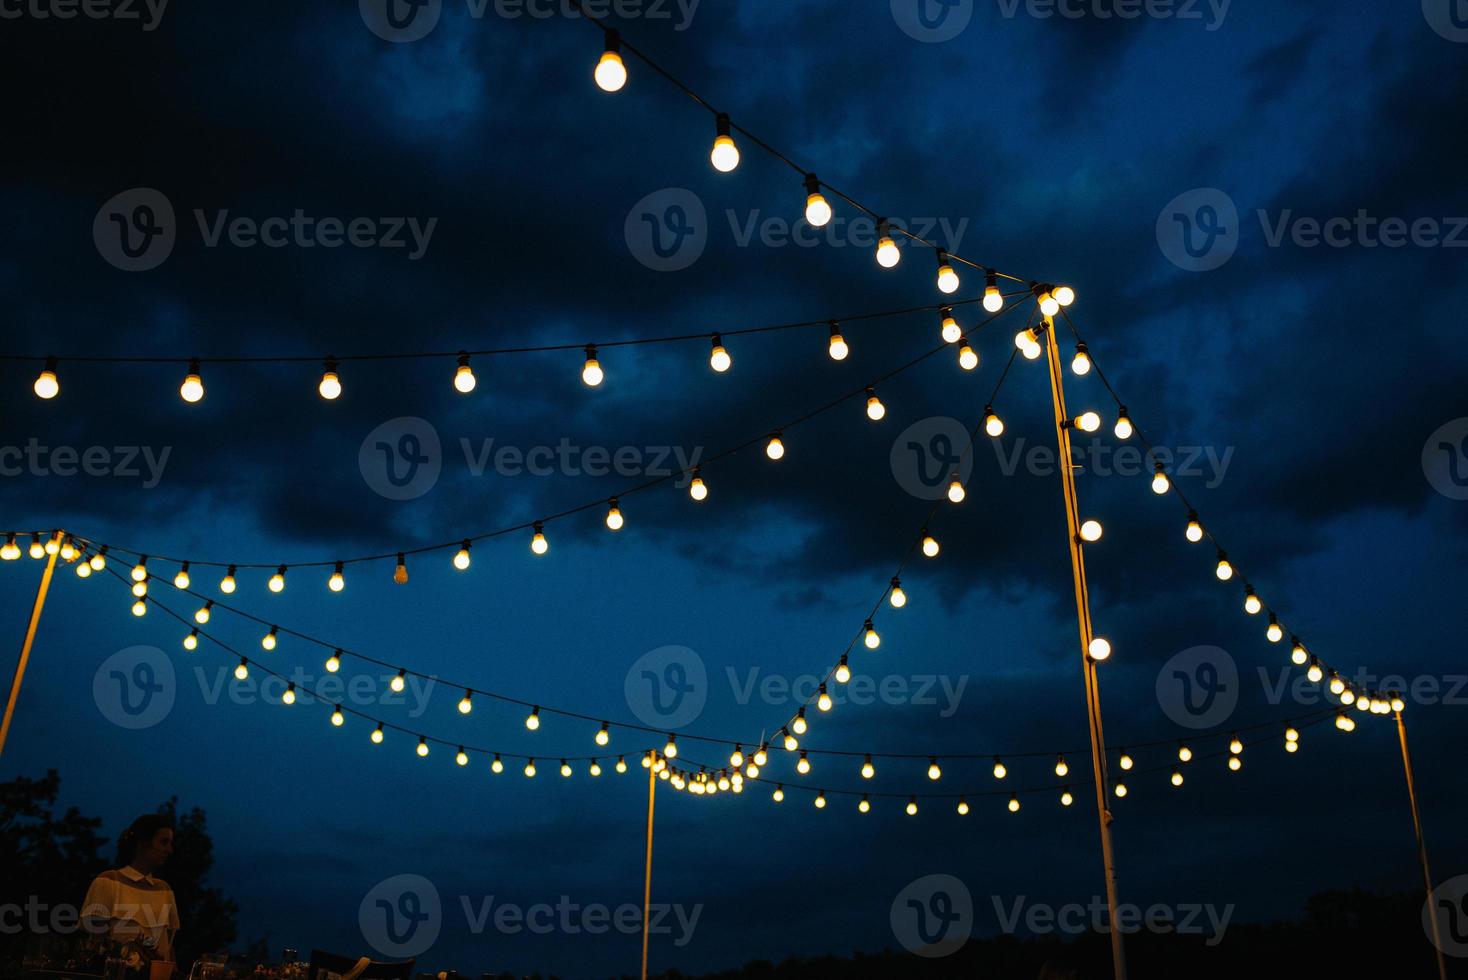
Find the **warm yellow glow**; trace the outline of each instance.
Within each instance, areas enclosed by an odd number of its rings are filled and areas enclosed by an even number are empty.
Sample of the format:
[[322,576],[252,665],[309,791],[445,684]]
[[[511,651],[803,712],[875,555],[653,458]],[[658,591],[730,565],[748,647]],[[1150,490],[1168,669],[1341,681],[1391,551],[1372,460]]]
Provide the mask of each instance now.
[[45,548],[38,536],[33,534],[31,542],[28,549],[29,556],[33,559],[40,559],[44,557],[46,553]]
[[245,680],[248,676],[248,667],[246,662],[242,660],[240,664],[235,668],[234,675],[238,680]]
[[1045,317],[1053,317],[1059,313],[1060,305],[1055,298],[1050,292],[1043,292],[1038,299],[1040,310]]
[[1404,710],[1405,706],[1404,700],[1399,696],[1393,696],[1390,702],[1390,707],[1393,712],[1400,712]]
[[1012,813],[1016,813],[1020,810],[1021,806],[1020,802],[1016,795],[1011,797],[1011,799],[1008,804],[1008,810]]
[[190,633],[184,638],[183,643],[184,648],[189,651],[195,650],[198,645],[198,633],[197,629],[191,629]]
[[1242,760],[1237,756],[1230,756],[1228,760],[1228,768],[1232,771],[1239,771],[1242,766]]
[[318,392],[323,399],[330,400],[335,400],[342,394],[342,387],[339,377],[335,371],[329,369],[324,372],[318,387]]
[[1091,411],[1087,411],[1075,419],[1075,426],[1082,431],[1089,433],[1093,433],[1099,430],[1101,423],[1101,419],[1098,413]]
[[393,575],[393,581],[397,584],[406,584],[409,578],[404,556],[399,553]]
[[406,688],[406,672],[401,670],[390,680],[390,687],[393,692],[400,693]]
[[539,556],[545,555],[548,551],[549,545],[541,526],[538,522],[535,526],[530,547],[533,553]]
[[941,327],[941,337],[945,343],[954,343],[960,340],[963,335],[962,329],[950,311],[943,315]]
[[572,776],[573,772],[572,768],[566,761],[562,760],[560,767],[560,773],[563,777],[568,778]]
[[861,769],[861,774],[863,778],[870,779],[874,777],[875,771],[873,763],[870,756],[867,756]]
[[602,54],[594,71],[595,82],[599,88],[608,93],[615,93],[623,88],[627,80],[627,70],[619,52],[608,50]]
[[1170,481],[1165,471],[1161,469],[1160,466],[1155,471],[1151,486],[1154,493],[1158,495],[1165,495],[1170,490]]
[[461,714],[466,715],[470,714],[473,709],[471,692],[466,691],[458,704],[458,709]]
[[1293,644],[1291,656],[1292,661],[1295,665],[1302,666],[1306,664],[1310,658],[1307,650],[1299,640],[1295,640]]
[[136,582],[130,587],[133,595],[138,598],[142,598],[148,594],[148,582],[145,580]]
[[864,797],[858,804],[858,808],[859,812],[864,814],[870,811],[870,803],[868,798]]
[[802,752],[800,757],[797,762],[796,769],[799,774],[804,775],[808,774],[811,770],[811,765],[805,752]]
[[970,808],[966,801],[961,798],[956,807],[957,813],[961,816],[965,816],[970,812]]
[[1052,295],[1061,307],[1068,307],[1074,303],[1076,296],[1074,289],[1070,286],[1062,285],[1056,287],[1053,291]]
[[1127,440],[1134,434],[1134,426],[1123,410],[1114,427],[1114,433],[1117,439],[1122,440]]
[[715,169],[723,173],[729,173],[736,169],[740,161],[740,153],[737,146],[730,135],[718,135],[714,143],[710,155],[711,162]]
[[535,777],[537,771],[533,759],[527,761],[523,771],[526,778],[531,778]]
[[1181,786],[1184,782],[1184,777],[1180,770],[1174,769],[1171,776],[1171,782],[1173,786]]
[[1307,671],[1307,676],[1310,681],[1314,683],[1319,683],[1323,678],[1324,672],[1321,666],[1317,663],[1312,663]]
[[525,727],[531,731],[535,731],[539,729],[541,723],[539,715],[539,710],[536,706],[525,720]]
[[[808,730],[808,724],[805,715],[803,707],[797,711],[797,714],[790,727],[792,732],[796,735],[802,736],[806,734]],[[793,750],[787,741],[787,747]]]
[[889,236],[885,236],[880,239],[876,252],[877,262],[884,268],[893,268],[898,264],[901,258],[901,253],[893,239]]
[[936,759],[932,759],[927,773],[929,780],[936,781],[941,778],[942,773]]
[[1069,773],[1069,768],[1067,763],[1063,756],[1058,759],[1054,770],[1057,777],[1064,777]]
[[181,397],[188,403],[196,403],[202,400],[205,394],[205,390],[202,380],[197,361],[191,362],[189,370],[179,389]]
[[1002,435],[1005,427],[1003,421],[991,410],[986,414],[985,421],[985,431],[990,436],[996,438]]
[[873,623],[870,620],[866,622],[864,629],[864,643],[867,649],[874,650],[880,646],[881,642],[880,636],[874,627]]
[[948,488],[947,495],[949,501],[956,504],[962,502],[966,496],[966,492],[961,482],[956,475],[951,480]]
[[664,748],[663,753],[664,757],[670,759],[676,758],[678,754],[678,747],[676,743],[676,737],[670,734]]
[[828,353],[832,360],[843,361],[849,354],[850,348],[842,335],[839,331],[839,327],[833,323],[828,344]]
[[817,708],[822,712],[829,712],[833,706],[833,700],[823,685],[819,693],[817,700]]
[[702,501],[706,499],[708,495],[708,490],[706,484],[700,476],[695,475],[692,480],[689,487],[689,492],[692,499],[696,501]]
[[951,294],[957,291],[960,285],[960,279],[950,263],[945,261],[940,265],[937,276],[937,284],[940,291],[945,294]]
[[33,384],[33,391],[40,398],[49,400],[55,397],[59,392],[59,384],[57,376],[54,370],[48,366],[38,376]]
[[829,223],[833,215],[832,208],[821,193],[816,192],[808,194],[805,215],[807,222],[813,227],[822,227]]
[[1073,795],[1068,791],[1064,791],[1061,795],[1060,799],[1062,806],[1068,807],[1072,805],[1074,800]]
[[1123,798],[1127,795],[1128,790],[1125,784],[1118,782],[1115,787],[1114,790],[1115,795],[1119,798]]
[[922,543],[922,548],[923,554],[927,557],[932,558],[937,556],[941,550],[938,541],[930,534],[925,531]]
[[1228,748],[1231,754],[1238,755],[1243,751],[1244,746],[1240,739],[1236,736],[1231,738]]
[[470,544],[467,540],[456,553],[453,558],[453,566],[460,571],[469,569],[471,563]]
[[[8,561],[18,560],[21,555],[21,549],[17,543],[15,534],[11,533],[7,537],[5,544],[0,547],[0,559]],[[91,560],[93,566],[100,556],[95,554]]]
[[271,651],[275,649],[277,645],[277,628],[273,626],[261,640],[261,645],[264,650]]
[[1003,309],[1004,301],[1003,297],[997,286],[991,284],[986,287],[983,299],[983,306],[986,311],[992,314],[1000,312]]
[[1293,727],[1287,727],[1285,734],[1285,738],[1287,742],[1297,742],[1299,739],[1299,733],[1297,729]]
[[1231,580],[1234,574],[1234,570],[1231,564],[1224,555],[1220,555],[1216,569],[1217,578],[1221,581],[1226,581]]
[[455,389],[461,393],[467,394],[473,391],[477,384],[477,379],[465,356],[457,367],[453,381]]
[[1186,763],[1191,761],[1193,757],[1193,752],[1188,746],[1183,745],[1179,747],[1178,753],[1178,757],[1181,762]]
[[768,764],[768,754],[762,746],[754,755],[753,760],[756,765],[762,767]]
[[835,672],[835,677],[838,682],[844,684],[849,682],[851,677],[850,669],[844,654]]
[[593,760],[589,768],[589,774],[593,777],[599,777],[603,771],[599,763],[595,760]]
[[1299,743],[1294,741],[1287,741],[1284,746],[1287,753],[1292,754],[1296,753],[1299,747]]
[[1092,660],[1099,662],[1109,659],[1113,651],[1109,640],[1103,637],[1093,637],[1088,647],[1088,652]]
[[274,593],[279,593],[283,591],[285,587],[285,571],[282,567],[274,573],[268,581],[268,590]]
[[871,393],[867,400],[866,415],[873,421],[880,421],[885,417],[886,409],[884,405],[875,393]]
[[1271,620],[1266,630],[1266,636],[1269,641],[1273,643],[1278,643],[1283,639],[1284,633],[1282,626],[1271,616]]
[[980,362],[979,356],[971,346],[965,340],[959,350],[958,357],[959,366],[966,371],[971,371],[976,369]]
[[599,746],[605,746],[609,744],[610,738],[609,730],[607,724],[603,723],[594,737],[595,742]]
[[195,621],[201,625],[209,623],[212,613],[212,600],[207,602],[195,612],[194,617]]
[[1329,687],[1331,693],[1339,697],[1345,693],[1346,687],[1344,681],[1338,676],[1332,676]]
[[219,587],[221,592],[227,594],[231,594],[235,592],[237,585],[232,565],[230,569],[221,580]]
[[340,669],[341,662],[338,654],[334,654],[329,657],[325,663],[325,669],[330,673],[337,673]]
[[715,372],[722,373],[726,372],[732,367],[732,359],[726,348],[720,343],[715,340],[710,355],[710,366]]
[[455,761],[460,766],[467,766],[469,761],[469,757],[467,753],[464,749],[460,748],[456,754]]
[[993,775],[995,779],[1004,779],[1007,775],[1007,767],[1003,764],[1001,760],[996,758],[992,770]]
[[1135,767],[1134,759],[1127,752],[1123,751],[1120,756],[1119,761],[1120,768],[1125,771],[1129,771]]
[[785,448],[779,433],[776,433],[771,435],[766,447],[766,454],[769,459],[777,461],[783,458],[785,454]]
[[1094,519],[1089,519],[1082,523],[1080,530],[1081,539],[1087,542],[1093,543],[1100,540],[1103,535],[1103,528],[1100,522]]
[[906,807],[906,813],[910,816],[915,816],[918,812],[918,806],[915,800],[910,800]]
[[[76,567],[76,573],[79,578],[88,578],[93,572],[91,565],[84,561],[78,563]],[[17,548],[17,553],[15,557],[19,557]]]
[[147,611],[146,600],[140,598],[132,605],[132,612],[135,617],[140,617],[145,616]]
[[605,375],[595,353],[595,349],[591,347],[588,351],[581,376],[584,383],[590,387],[597,387],[603,382]]
[[1085,376],[1089,374],[1092,368],[1092,363],[1085,345],[1082,344],[1077,346],[1076,352],[1071,363],[1071,367],[1074,374],[1078,376]]
[[783,802],[785,795],[782,787],[777,786],[772,795],[773,801],[777,803]]
[[892,581],[889,597],[890,604],[895,608],[903,608],[907,603],[907,596],[899,580],[894,578]]
[[[333,727],[341,727],[344,723],[345,717],[339,704],[334,710],[330,720]],[[420,754],[426,755],[426,745]]]

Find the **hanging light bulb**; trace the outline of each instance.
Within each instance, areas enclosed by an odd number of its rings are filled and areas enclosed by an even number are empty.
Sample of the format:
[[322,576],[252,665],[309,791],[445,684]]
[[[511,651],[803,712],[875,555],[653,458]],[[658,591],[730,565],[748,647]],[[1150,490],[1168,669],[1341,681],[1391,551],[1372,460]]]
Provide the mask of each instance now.
[[453,557],[453,564],[456,569],[461,571],[466,570],[470,567],[471,561],[470,548],[471,550],[471,540],[465,539],[462,543],[460,548]]
[[[77,556],[77,550],[71,536],[67,535],[62,541],[59,547],[59,555],[62,560],[69,562],[74,560]],[[187,580],[186,572],[187,566],[186,562],[184,566],[185,574],[185,580]]]
[[736,769],[741,768],[744,764],[745,758],[742,752],[742,745],[736,744],[735,748],[730,757],[730,766]]
[[337,650],[330,655],[325,663],[325,668],[328,673],[336,673],[340,670],[341,662],[341,651]]
[[1339,697],[1342,703],[1349,706],[1355,703],[1357,695],[1353,689],[1348,686],[1341,693]]
[[[93,570],[90,564],[85,560],[77,563],[76,568],[76,573],[79,578],[88,578],[92,574]],[[0,547],[0,551],[3,551],[3,547]],[[18,549],[16,557],[18,557]]]
[[793,752],[798,750],[799,744],[795,736],[787,730],[782,730],[781,735],[783,748],[788,752]]
[[543,530],[543,523],[538,521],[533,523],[533,534],[530,548],[535,555],[542,556],[548,552],[549,545]]
[[528,759],[523,771],[525,776],[528,778],[534,778],[536,774],[535,760],[533,759]]
[[[97,552],[88,559],[88,563],[94,571],[101,571],[105,568],[106,562],[106,555],[108,551],[108,546],[102,545]],[[18,547],[13,547],[13,534],[10,542],[13,548],[13,558],[19,558],[19,551]]]
[[1337,674],[1332,671],[1329,686],[1330,692],[1337,697],[1341,697],[1346,693],[1347,689],[1344,680]]
[[807,202],[805,210],[806,221],[813,227],[822,227],[829,223],[833,215],[831,207],[820,191],[820,182],[814,173],[805,175],[805,186],[807,194]]
[[886,412],[886,408],[877,395],[873,387],[869,386],[865,389],[867,396],[866,412],[869,419],[873,421],[881,421],[885,416]]
[[1062,792],[1060,799],[1061,805],[1065,807],[1068,807],[1072,805],[1074,800],[1072,793],[1067,789]]
[[905,811],[909,816],[916,816],[918,812],[918,804],[915,796],[911,797],[906,806]]
[[955,343],[962,338],[963,332],[955,317],[952,307],[943,307],[940,313],[941,319],[941,338],[946,343]]
[[33,533],[31,541],[28,550],[29,556],[33,559],[40,559],[46,556],[45,548],[38,533]]
[[994,315],[1003,309],[1004,299],[997,285],[997,273],[991,269],[986,274],[986,285],[982,303],[984,309]]
[[933,558],[938,555],[941,549],[939,543],[931,534],[927,528],[923,528],[922,533],[922,542],[921,546],[924,555],[929,558]]
[[1277,614],[1270,612],[1269,623],[1266,630],[1266,636],[1269,641],[1273,643],[1279,642],[1283,639],[1284,633],[1282,625],[1278,622]]
[[1092,368],[1092,364],[1089,354],[1087,345],[1083,343],[1078,343],[1071,365],[1073,373],[1078,376],[1085,376],[1089,374]]
[[205,394],[205,390],[201,377],[199,359],[190,360],[186,377],[179,389],[180,394],[184,401],[192,404],[201,401]]
[[778,785],[772,794],[772,800],[776,803],[784,802],[785,796],[782,785]]
[[460,745],[455,757],[456,764],[462,767],[468,765],[469,761],[469,757],[464,748]]
[[143,581],[135,582],[131,588],[133,595],[138,598],[146,596],[148,592],[148,583],[146,579]]
[[190,632],[184,639],[182,644],[185,650],[190,651],[197,650],[199,634],[197,628],[191,628]]
[[1052,288],[1052,295],[1061,307],[1068,307],[1074,303],[1076,296],[1074,289],[1066,284]]
[[1034,328],[1027,328],[1017,332],[1014,339],[1016,347],[1026,359],[1036,359],[1042,351],[1038,342],[1039,332]]
[[1199,521],[1196,511],[1189,510],[1188,521],[1185,530],[1185,536],[1188,541],[1194,543],[1200,542],[1204,536],[1204,531]]
[[406,687],[406,670],[400,669],[398,673],[390,680],[390,687],[393,692],[400,693],[404,691]]
[[938,781],[942,774],[941,769],[936,758],[930,758],[930,765],[926,774],[931,781]]
[[281,565],[268,581],[269,592],[280,593],[285,589],[285,577],[287,569],[285,565]]
[[57,555],[61,549],[59,532],[47,538],[44,544],[43,548],[45,555]]
[[993,438],[997,438],[1003,434],[1005,427],[1001,418],[996,414],[992,405],[985,407],[984,425],[986,434]]
[[273,651],[277,645],[278,627],[272,625],[268,632],[261,638],[261,645],[264,650],[269,651]]
[[864,794],[858,805],[858,811],[864,814],[870,811],[870,804],[869,797]]
[[1234,573],[1233,567],[1228,560],[1226,552],[1220,549],[1218,553],[1218,561],[1216,569],[1217,578],[1222,581],[1228,581],[1233,577]]
[[676,742],[676,736],[673,734],[669,734],[668,739],[663,751],[663,755],[669,759],[676,758],[678,754],[678,748]]
[[938,263],[937,280],[937,286],[942,293],[949,294],[956,292],[960,285],[960,279],[953,267],[945,250],[939,249],[936,254]]
[[770,436],[766,448],[766,454],[769,459],[777,461],[783,458],[785,454],[785,449],[781,437],[781,431],[776,429]]
[[1041,314],[1047,318],[1053,317],[1059,313],[1060,305],[1048,287],[1036,284],[1033,288]]
[[342,394],[342,386],[337,372],[338,362],[333,359],[329,359],[325,361],[323,376],[318,386],[318,391],[321,397],[326,400],[335,400]]
[[980,362],[979,356],[964,336],[959,338],[960,346],[958,354],[958,363],[962,370],[967,371],[975,370]]
[[1161,462],[1157,462],[1154,466],[1154,475],[1151,486],[1154,493],[1158,495],[1164,495],[1170,490],[1170,481]]
[[620,36],[616,30],[607,30],[605,37],[605,49],[594,71],[594,78],[598,87],[607,93],[615,93],[623,88],[627,80],[627,70],[620,53]]
[[[130,576],[134,582],[143,582],[148,578],[148,574],[146,566],[147,562],[147,555],[142,555],[135,566],[130,570]],[[34,552],[36,551],[37,545],[33,543],[32,548],[32,557],[37,557]],[[41,548],[44,554],[44,545]]]
[[430,748],[424,736],[420,736],[420,740],[416,748],[417,755],[421,757],[427,757],[430,752]]
[[1082,523],[1079,530],[1079,534],[1082,540],[1089,543],[1094,543],[1098,541],[1103,537],[1104,531],[1103,527],[1099,521],[1094,519],[1088,519]]
[[244,681],[248,676],[248,661],[242,658],[240,662],[235,669],[234,676],[239,680]]
[[689,492],[692,499],[696,501],[702,501],[706,499],[708,495],[708,489],[700,474],[700,470],[695,468],[692,475],[692,479],[689,486]]
[[1244,607],[1246,612],[1251,615],[1257,615],[1263,608],[1262,603],[1252,586],[1246,586],[1245,593]]
[[618,498],[614,497],[609,500],[609,507],[605,519],[605,523],[609,530],[618,531],[624,527],[624,518],[620,510]]
[[45,361],[43,369],[37,377],[33,384],[33,391],[40,398],[46,400],[54,398],[59,392],[59,384],[57,374],[57,358],[48,356]]
[[875,774],[875,770],[871,755],[866,755],[863,765],[861,769],[861,774],[864,779],[872,779]]
[[1237,756],[1230,756],[1227,763],[1230,770],[1237,772],[1242,768],[1242,760]]
[[716,138],[711,151],[710,160],[715,169],[722,173],[729,173],[736,169],[740,161],[740,153],[731,135],[731,124],[729,116],[723,112],[716,115]]
[[597,358],[597,345],[587,345],[585,349],[586,358],[581,376],[584,383],[590,387],[597,387],[604,381],[604,372]]
[[1064,756],[1060,756],[1057,762],[1054,770],[1057,777],[1064,777],[1069,773],[1069,768]]
[[213,601],[207,599],[203,606],[198,609],[194,615],[195,621],[201,625],[206,625],[210,620]]
[[1234,755],[1240,755],[1244,748],[1243,743],[1236,734],[1232,735],[1228,746],[1229,752]]
[[525,727],[531,731],[537,731],[540,727],[541,723],[538,706],[533,706],[532,712],[527,717],[525,721]]
[[603,772],[602,768],[597,760],[593,759],[588,770],[589,774],[593,777],[599,777]]
[[221,592],[225,594],[233,594],[237,586],[235,575],[236,571],[236,567],[230,564],[225,575],[221,580],[219,586]]
[[[6,542],[0,549],[0,559],[8,561],[18,560],[21,555],[21,550],[16,541],[16,534],[12,532],[7,535]],[[98,556],[93,556],[92,563],[96,562]]]
[[891,605],[895,608],[901,608],[905,606],[907,602],[907,596],[903,589],[899,578],[894,577],[891,581],[890,585],[889,600]]
[[1134,427],[1127,413],[1126,407],[1122,405],[1119,409],[1118,418],[1114,428],[1114,433],[1117,439],[1122,440],[1127,440],[1134,434]]
[[818,711],[829,712],[833,706],[833,701],[828,692],[825,684],[823,682],[819,688],[817,702]]
[[282,694],[281,700],[283,704],[288,706],[296,703],[297,697],[295,690],[295,686],[294,682],[288,682],[287,688]]
[[393,579],[396,584],[406,584],[408,581],[408,573],[404,553],[398,553],[394,570]]
[[1309,655],[1300,638],[1291,636],[1292,649],[1291,658],[1293,663],[1298,666],[1303,666],[1307,664],[1309,660]]
[[962,502],[966,496],[966,492],[957,473],[952,475],[947,494],[949,501],[956,504]]
[[802,775],[810,774],[811,769],[811,765],[808,758],[808,754],[804,751],[802,751],[796,765],[797,772]]
[[344,566],[342,562],[337,562],[331,575],[328,581],[328,587],[330,591],[337,592],[343,591],[345,583],[344,580]]
[[477,384],[477,379],[470,365],[470,355],[466,352],[461,351],[458,356],[457,366],[453,381],[455,389],[460,393],[467,394],[473,391]]
[[132,607],[132,612],[134,616],[140,618],[146,615],[147,607],[145,598],[138,598]]
[[1313,683],[1320,683],[1324,676],[1324,671],[1318,660],[1312,656],[1310,665],[1307,671],[1307,677]]
[[1181,763],[1187,763],[1191,761],[1193,757],[1193,753],[1189,746],[1180,743],[1178,751],[1178,757]]
[[563,759],[560,765],[560,774],[565,778],[570,778],[573,773],[572,767]]
[[829,323],[830,332],[828,344],[828,353],[831,359],[838,361],[845,360],[849,353],[849,347],[841,333],[839,325],[835,320]]
[[1120,754],[1119,763],[1120,768],[1125,771],[1129,771],[1134,768],[1134,760],[1124,748]]
[[1299,741],[1299,731],[1292,726],[1287,726],[1285,733],[1285,739],[1287,742],[1294,743]]
[[616,764],[615,765],[615,769],[618,774],[625,774],[628,768],[624,756],[619,756]]
[[898,264],[901,258],[901,253],[890,233],[889,221],[885,218],[881,218],[878,223],[878,229],[879,241],[876,252],[877,263],[884,268],[893,268]]
[[458,705],[458,709],[461,714],[466,715],[470,714],[473,710],[472,701],[472,690],[466,689]]
[[1093,637],[1088,646],[1088,654],[1093,661],[1102,662],[1110,658],[1112,654],[1112,646],[1106,638],[1102,637]]
[[768,744],[762,744],[755,754],[753,758],[754,763],[758,766],[763,767],[768,764],[768,756],[767,754]]
[[[1021,809],[1021,805],[1016,793],[1013,794],[1007,806],[1010,813],[1017,813]],[[1069,805],[1067,802],[1065,805]]]
[[845,684],[850,681],[851,675],[846,654],[843,654],[835,672],[835,677],[838,683]]
[[722,343],[721,335],[715,333],[712,338],[710,365],[713,370],[718,373],[726,373],[732,365],[732,359],[727,350]]
[[1114,790],[1115,795],[1119,798],[1124,798],[1128,792],[1128,788],[1124,783],[1118,782],[1115,787]]
[[1392,711],[1398,713],[1402,712],[1406,706],[1402,696],[1394,694],[1391,698],[1389,706]]
[[875,650],[880,646],[881,642],[880,636],[875,629],[872,620],[868,619],[865,623],[864,628],[864,643],[867,649]]
[[1088,411],[1075,418],[1072,423],[1074,427],[1084,432],[1093,433],[1099,430],[1101,423],[1101,419],[1098,413],[1092,411]]
[[[806,734],[808,730],[808,725],[805,713],[805,709],[803,706],[797,710],[796,717],[791,725],[791,729],[795,735],[802,736]],[[789,751],[795,751],[792,747]]]

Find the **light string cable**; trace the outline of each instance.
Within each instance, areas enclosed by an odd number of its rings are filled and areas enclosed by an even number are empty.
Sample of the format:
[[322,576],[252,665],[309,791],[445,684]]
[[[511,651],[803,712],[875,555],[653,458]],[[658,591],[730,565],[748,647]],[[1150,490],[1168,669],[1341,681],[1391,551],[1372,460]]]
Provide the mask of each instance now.
[[[146,594],[139,602],[159,609],[172,619],[191,628],[190,636],[208,641],[239,660],[234,674],[237,679],[246,680],[253,668],[282,683],[282,706],[293,705],[300,691],[308,694],[323,705],[333,707],[331,719],[332,727],[343,727],[347,715],[366,719],[375,726],[371,733],[371,741],[381,744],[388,730],[417,738],[418,754],[426,757],[430,745],[456,747],[455,761],[461,766],[467,765],[472,754],[490,757],[493,771],[501,772],[501,759],[527,760],[526,775],[533,777],[535,760],[558,760],[564,776],[570,776],[569,762],[590,762],[593,777],[601,773],[600,760],[616,758],[615,766],[618,773],[626,771],[625,759],[628,754],[641,755],[645,765],[663,767],[677,754],[650,748],[618,753],[606,743],[598,742],[606,751],[599,755],[585,755],[550,753],[539,755],[493,749],[463,740],[444,738],[424,731],[393,723],[323,693],[319,687],[304,683],[298,685],[294,680],[263,662],[244,653],[212,632],[193,624],[170,605]],[[1315,717],[1328,711],[1302,716],[1298,722],[1285,719],[1287,741],[1297,742],[1299,729],[1309,727]],[[1281,721],[1269,721],[1250,726],[1234,728],[1231,738],[1235,745],[1240,745],[1239,734],[1279,726]],[[1184,744],[1176,739],[1165,738],[1153,741],[1130,743],[1135,750],[1166,744]],[[103,566],[106,574],[126,585],[129,580],[111,566]],[[649,734],[661,734],[658,730],[638,725],[618,725],[623,728]],[[1193,741],[1207,741],[1220,736],[1223,732],[1200,733]],[[592,721],[593,716],[579,715],[553,709],[542,710]],[[919,794],[919,798],[948,798],[952,794]],[[1011,753],[1013,758],[1044,755],[1051,753]],[[685,736],[690,740],[717,742],[722,740]],[[737,783],[747,777],[737,773],[730,777]],[[510,702],[525,705],[530,703],[507,698]],[[853,755],[859,753],[827,753]],[[960,758],[956,754],[944,758]],[[1022,793],[1040,791],[1026,789]]]
[[[602,33],[607,47],[598,66],[597,84],[607,91],[619,91],[626,82],[626,72],[620,57],[622,50],[632,55],[714,117],[716,125],[715,157],[723,146],[732,165],[724,168],[715,160],[715,166],[726,172],[737,167],[738,153],[731,143],[722,143],[732,133],[738,133],[767,154],[799,175],[812,195],[820,197],[815,188],[823,188],[877,222],[883,238],[878,248],[879,258],[892,233],[900,234],[909,240],[933,250],[938,255],[940,288],[949,293],[957,288],[957,280],[946,260],[952,260],[984,272],[992,287],[994,278],[1001,278],[1033,288],[1041,285],[1034,280],[1001,271],[993,266],[967,258],[898,224],[889,224],[880,213],[817,177],[815,173],[794,162],[791,157],[720,111],[708,100],[641,49],[626,40],[619,31],[588,11],[580,0],[570,0],[572,6],[590,24]],[[823,226],[827,221],[812,221],[813,226]],[[829,207],[825,206],[825,218],[829,220]],[[604,77],[603,70],[613,69]]]
[[[465,546],[527,530],[542,536],[544,526],[598,507],[617,507],[621,500],[669,482],[691,477],[702,488],[702,470],[709,465],[732,456],[760,443],[768,444],[771,439],[861,396],[871,397],[878,387],[953,346],[946,342],[797,417],[765,429],[759,434],[701,460],[698,464],[681,468],[625,488],[610,496],[603,496],[530,521],[523,521],[493,530],[458,536],[450,540],[411,548],[345,558],[291,562],[255,562],[202,560],[141,551],[109,542],[86,541],[95,548],[180,566],[234,569],[275,570],[277,576],[272,576],[272,591],[282,591],[274,586],[277,580],[283,589],[285,573],[292,568],[335,568],[334,575],[347,566],[397,558],[401,567],[405,558],[450,549],[465,552]],[[970,333],[974,335],[1015,308],[1011,306],[980,321]],[[839,332],[839,321],[831,321],[831,328]],[[959,352],[971,351],[965,341]]]
[[1152,488],[1159,495],[1171,494],[1177,498],[1187,512],[1186,539],[1193,543],[1209,542],[1216,550],[1216,574],[1219,580],[1227,582],[1239,577],[1244,583],[1244,610],[1250,615],[1266,616],[1266,638],[1272,643],[1289,641],[1292,665],[1305,668],[1311,683],[1321,684],[1346,707],[1355,707],[1358,712],[1384,715],[1403,710],[1405,703],[1400,692],[1371,690],[1347,680],[1340,672],[1308,648],[1299,635],[1286,626],[1276,610],[1259,596],[1248,576],[1244,574],[1174,478],[1168,474],[1164,461],[1131,416],[1128,408],[1097,362],[1069,315],[1062,310],[1061,316],[1077,342],[1077,359],[1082,359],[1088,373],[1091,369],[1118,407],[1118,439],[1134,432],[1154,465]]

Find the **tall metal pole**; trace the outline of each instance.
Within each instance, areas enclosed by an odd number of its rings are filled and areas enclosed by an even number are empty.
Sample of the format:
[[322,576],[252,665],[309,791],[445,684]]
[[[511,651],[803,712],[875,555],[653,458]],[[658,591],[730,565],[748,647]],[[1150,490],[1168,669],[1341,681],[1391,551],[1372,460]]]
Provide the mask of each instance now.
[[16,669],[13,678],[3,718],[0,722],[0,756],[3,752],[20,692],[22,683],[57,560],[57,554],[54,550],[48,556],[28,624]]
[[644,892],[641,973],[642,980],[648,980],[648,962],[652,873],[653,840],[654,834],[654,810],[656,786],[658,781],[656,754],[653,763],[649,768],[649,782],[648,793]]
[[1425,883],[1433,944],[1435,949],[1440,980],[1446,980],[1447,974],[1436,909],[1432,908],[1434,888],[1416,795],[1414,774],[1409,752],[1406,732],[1401,712],[1396,710],[1395,714],[1404,769],[1419,853]]
[[1118,928],[1118,886],[1110,828],[1113,818],[1108,802],[1108,778],[1096,666],[1089,653],[1093,636],[1079,514],[1070,434],[1071,428],[1064,397],[1062,364],[1052,318],[1045,317],[1046,345],[1059,451],[1058,457],[1065,499],[1080,639],[1081,657],[1088,717],[1101,846],[1105,876],[1114,980],[1126,980],[1127,974],[1123,937]]

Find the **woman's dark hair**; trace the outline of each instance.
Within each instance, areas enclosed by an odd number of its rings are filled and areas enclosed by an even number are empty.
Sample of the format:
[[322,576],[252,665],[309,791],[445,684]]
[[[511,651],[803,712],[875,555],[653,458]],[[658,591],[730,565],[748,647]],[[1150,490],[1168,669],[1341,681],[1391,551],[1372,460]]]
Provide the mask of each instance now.
[[131,862],[138,849],[152,841],[160,830],[175,828],[171,815],[160,813],[152,813],[138,817],[119,837],[117,843],[117,854],[115,866],[119,868],[124,867]]

